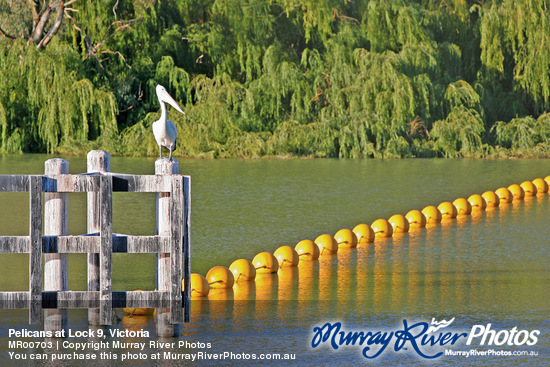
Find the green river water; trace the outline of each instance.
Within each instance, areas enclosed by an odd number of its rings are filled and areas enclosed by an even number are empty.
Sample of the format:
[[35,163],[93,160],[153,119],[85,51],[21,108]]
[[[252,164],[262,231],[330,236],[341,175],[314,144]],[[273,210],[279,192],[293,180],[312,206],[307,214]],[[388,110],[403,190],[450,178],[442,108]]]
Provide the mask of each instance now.
[[[9,330],[41,330],[41,325],[28,325],[28,310],[0,310],[0,365],[91,365],[232,365],[302,365],[311,366],[356,365],[474,365],[487,366],[520,365],[549,366],[550,262],[550,195],[544,194],[411,232],[321,257],[318,262],[301,262],[297,268],[281,269],[277,275],[259,276],[255,282],[241,284],[230,290],[213,290],[208,299],[192,301],[192,323],[182,325],[179,338],[156,339],[154,317],[123,317],[121,322],[104,330],[149,330],[149,338],[108,338],[110,356],[118,360],[52,361],[52,354],[73,353],[75,345],[63,346],[62,342],[84,342],[96,339],[68,338],[53,341],[62,343],[52,350],[9,348],[9,340],[36,341],[40,339],[8,337]],[[204,274],[214,265],[229,265],[237,258],[251,259],[260,251],[273,251],[281,245],[294,245],[299,241],[365,223],[448,201],[550,174],[550,160],[481,160],[455,159],[349,160],[322,159],[316,160],[180,160],[180,173],[192,176],[192,271]],[[340,321],[343,331],[382,331],[403,330],[403,323],[427,322],[454,319],[452,325],[440,331],[471,333],[473,326],[491,324],[491,330],[541,331],[534,345],[480,345],[480,337],[467,346],[465,338],[447,347],[423,347],[427,355],[448,349],[485,351],[491,355],[467,357],[444,355],[432,361],[419,356],[410,343],[396,352],[394,339],[376,359],[367,359],[361,354],[367,344],[342,346],[336,350],[325,343],[312,349],[313,328]],[[140,235],[155,234],[155,194],[114,193],[113,232]],[[155,289],[155,255],[114,254],[113,290]],[[0,235],[28,235],[28,193],[0,193]],[[28,255],[0,254],[0,291],[28,291]],[[42,155],[0,156],[0,174],[42,174],[47,156]],[[113,173],[154,174],[154,159],[114,157],[110,166]],[[86,194],[70,194],[69,234],[86,233]],[[69,290],[86,290],[86,255],[70,255]],[[89,329],[86,310],[69,310],[69,328],[74,331]],[[243,354],[281,353],[295,356],[295,360],[245,360]],[[146,342],[145,350],[113,348],[113,341]],[[164,358],[164,351],[180,355],[204,353],[200,360],[180,361]],[[68,158],[71,173],[86,172],[86,158]],[[211,360],[206,355],[226,352],[242,358]],[[495,352],[534,352],[538,355],[516,356],[494,356]],[[127,352],[144,354],[139,360],[119,362]],[[177,343],[165,349],[148,343],[158,341]],[[86,352],[100,357],[101,351],[89,346]],[[30,360],[43,352],[49,358],[45,361]],[[28,359],[15,360],[12,352]],[[159,352],[161,360],[152,359]]]

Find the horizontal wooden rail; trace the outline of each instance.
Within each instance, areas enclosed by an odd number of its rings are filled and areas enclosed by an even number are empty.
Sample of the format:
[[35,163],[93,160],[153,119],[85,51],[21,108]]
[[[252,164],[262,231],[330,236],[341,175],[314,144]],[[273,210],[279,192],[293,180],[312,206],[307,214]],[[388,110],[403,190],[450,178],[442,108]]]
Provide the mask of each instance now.
[[172,177],[164,175],[129,175],[114,173],[106,173],[113,177],[113,191],[118,192],[170,192],[172,188]]
[[[41,308],[100,308],[100,291],[42,291]],[[112,308],[147,308],[170,307],[170,291],[114,291],[112,294]],[[5,309],[28,309],[31,301],[31,297],[29,292],[0,292],[0,308]]]
[[13,291],[11,292],[0,292],[0,308],[7,309],[19,309],[24,308],[29,309],[31,296],[28,291]]
[[[165,175],[135,175],[112,173],[92,173],[90,174],[62,174],[51,177],[41,176],[35,176],[42,178],[42,192],[56,192],[60,193],[69,192],[75,193],[82,192],[98,192],[100,176],[112,176],[113,192],[170,192],[172,188],[172,177]],[[28,192],[29,188],[29,175],[2,175],[0,178],[0,192]]]
[[30,253],[30,236],[2,236],[0,239],[0,253]]
[[[148,236],[114,235],[112,253],[171,253],[171,236],[158,236],[154,235]],[[42,236],[42,253],[99,253],[100,239],[98,235],[82,235],[78,236]],[[30,253],[30,236],[2,236],[0,239],[0,253]]]
[[61,193],[68,192],[93,192],[99,190],[100,182],[100,176],[77,175],[63,174],[51,177],[42,176],[42,191],[47,192],[57,192]]
[[29,175],[0,175],[0,192],[29,192]]

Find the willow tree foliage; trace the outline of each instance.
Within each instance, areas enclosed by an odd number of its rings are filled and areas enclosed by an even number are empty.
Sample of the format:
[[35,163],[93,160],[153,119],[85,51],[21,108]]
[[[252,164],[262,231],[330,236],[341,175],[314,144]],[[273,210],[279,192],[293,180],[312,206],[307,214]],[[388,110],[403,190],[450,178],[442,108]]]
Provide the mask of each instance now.
[[550,10],[546,0],[506,0],[501,2],[493,2],[482,9],[482,15],[480,27],[481,39],[480,44],[483,69],[491,78],[504,82],[512,82],[513,89],[520,92],[532,105],[531,109],[535,114],[550,109]]
[[[84,144],[101,136],[105,138],[105,144],[110,147],[117,138],[118,132],[116,120],[118,109],[113,94],[96,88],[83,75],[78,56],[70,47],[53,42],[42,52],[33,47],[27,47],[24,42],[18,41],[2,52],[0,60],[0,84],[4,86],[0,91],[0,116],[2,124],[2,152],[18,152],[24,150],[52,152],[72,144]],[[65,62],[59,63],[61,57]]]
[[[550,11],[546,0],[490,0],[483,2],[468,0],[192,0],[172,1],[150,0],[97,0],[43,1],[8,0],[0,5],[0,84],[0,119],[2,152],[39,151],[80,151],[99,146],[118,154],[155,155],[157,151],[150,125],[161,116],[154,86],[162,83],[185,110],[186,115],[168,113],[179,127],[177,155],[213,157],[287,155],[333,157],[483,156],[508,154],[550,156],[549,130],[550,88]],[[49,42],[33,41],[33,35],[42,39],[50,35]]]
[[545,113],[536,120],[529,116],[520,118],[516,118],[507,123],[503,122],[497,122],[493,127],[496,133],[496,139],[499,145],[506,148],[519,149],[527,149],[538,145],[547,147],[550,142],[550,114]]
[[432,130],[432,135],[435,140],[435,145],[445,156],[452,157],[459,155],[468,156],[474,156],[482,147],[482,143],[481,134],[485,131],[480,114],[474,109],[462,106],[453,108],[445,120],[436,121]]
[[400,51],[404,45],[417,44],[422,43],[426,38],[425,32],[421,24],[422,19],[415,5],[401,0],[392,0],[388,1],[380,0],[369,1],[364,20],[364,25],[366,29],[366,38],[370,43],[370,49],[374,52],[382,52],[387,50]]

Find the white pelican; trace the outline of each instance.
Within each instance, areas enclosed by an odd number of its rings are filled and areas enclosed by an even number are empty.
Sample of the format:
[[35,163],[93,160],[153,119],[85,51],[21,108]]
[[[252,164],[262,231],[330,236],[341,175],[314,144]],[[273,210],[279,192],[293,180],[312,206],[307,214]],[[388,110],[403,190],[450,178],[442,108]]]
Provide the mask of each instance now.
[[152,126],[153,131],[156,141],[159,146],[160,158],[162,158],[162,146],[166,147],[170,152],[169,159],[172,160],[172,152],[175,150],[176,146],[177,131],[175,123],[167,119],[167,115],[165,102],[169,103],[172,106],[179,112],[184,113],[184,112],[174,99],[171,97],[163,86],[157,84],[156,88],[156,92],[161,108],[161,116],[159,120],[154,122]]

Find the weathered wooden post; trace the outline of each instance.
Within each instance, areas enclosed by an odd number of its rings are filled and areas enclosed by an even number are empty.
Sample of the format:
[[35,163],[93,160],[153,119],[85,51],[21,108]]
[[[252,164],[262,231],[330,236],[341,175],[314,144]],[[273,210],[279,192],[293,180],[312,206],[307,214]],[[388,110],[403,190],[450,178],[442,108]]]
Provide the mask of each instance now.
[[[68,193],[44,193],[44,236],[63,236],[68,234]],[[49,253],[44,255],[44,291],[68,291],[68,254],[64,253]],[[44,330],[49,331],[56,331],[67,328],[67,324],[68,316],[67,309],[44,309]],[[62,174],[69,174],[69,163],[63,159],[50,159],[45,162],[45,176],[52,177]]]
[[42,177],[38,176],[29,176],[29,187],[28,185],[30,199],[29,216],[29,235],[30,239],[29,268],[29,291],[30,295],[29,314],[29,323],[34,324],[40,323],[42,306],[42,233],[43,229],[42,216],[43,201],[42,203]]
[[183,301],[183,305],[185,310],[184,315],[184,322],[190,322],[190,301],[191,285],[190,281],[191,267],[191,256],[190,252],[191,248],[190,243],[191,215],[191,176],[184,176],[183,180],[184,186],[183,188],[184,192],[184,207],[183,220],[184,224],[183,255],[183,273],[185,289]]
[[[87,232],[91,234],[99,234],[101,226],[100,209],[100,192],[87,192]],[[110,172],[110,154],[101,150],[93,150],[88,153],[87,158],[87,173],[97,172],[102,173]],[[88,253],[88,291],[100,291],[100,253]],[[88,309],[88,320],[91,325],[100,325],[100,309]]]
[[[171,236],[172,232],[170,205],[170,193],[156,193],[156,219],[157,235],[162,236]],[[157,253],[157,289],[160,291],[171,291],[171,258],[169,253]],[[171,316],[169,308],[159,308],[157,311],[157,335],[167,337],[179,335],[179,325],[171,323]],[[179,174],[179,163],[176,159],[169,160],[165,158],[158,158],[155,163],[155,174],[162,175]]]

